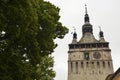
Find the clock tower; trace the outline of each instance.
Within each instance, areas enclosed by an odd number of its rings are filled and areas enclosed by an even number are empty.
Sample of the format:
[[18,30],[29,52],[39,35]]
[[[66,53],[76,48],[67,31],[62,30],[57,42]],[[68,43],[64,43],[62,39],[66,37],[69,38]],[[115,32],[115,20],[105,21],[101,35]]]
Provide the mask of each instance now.
[[85,14],[84,21],[84,25],[82,27],[82,36],[80,40],[78,42],[77,39],[77,33],[75,32],[74,31],[72,43],[70,45],[69,43],[68,60],[68,80],[105,80],[105,79],[109,74],[113,73],[113,66],[111,54],[111,49],[109,47],[109,42],[105,41],[103,31],[100,30],[99,35],[99,40],[95,39],[94,35],[93,34],[93,30],[92,26],[93,27],[90,23],[90,21],[87,11],[87,7],[85,6],[86,13]]

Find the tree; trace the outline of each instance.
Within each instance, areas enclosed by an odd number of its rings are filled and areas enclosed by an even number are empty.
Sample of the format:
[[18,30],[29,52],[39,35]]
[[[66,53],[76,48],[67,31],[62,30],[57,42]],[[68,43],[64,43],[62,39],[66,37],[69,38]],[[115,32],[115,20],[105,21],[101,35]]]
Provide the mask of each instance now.
[[51,80],[54,78],[55,74],[55,72],[53,70],[53,66],[54,60],[53,62],[53,57],[51,57],[51,53],[53,52],[57,45],[57,44],[54,43],[54,39],[58,38],[62,39],[64,36],[68,31],[66,27],[62,25],[59,21],[60,16],[59,15],[59,8],[48,2],[41,0],[0,0],[0,80]]

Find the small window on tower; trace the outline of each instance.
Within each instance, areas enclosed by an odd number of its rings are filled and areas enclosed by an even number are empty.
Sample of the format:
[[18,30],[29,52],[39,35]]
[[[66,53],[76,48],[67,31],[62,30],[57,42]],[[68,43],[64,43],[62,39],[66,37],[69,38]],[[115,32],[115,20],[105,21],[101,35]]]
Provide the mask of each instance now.
[[83,62],[81,62],[81,66],[83,69]]
[[100,67],[100,63],[98,62],[97,61],[97,66]]
[[105,62],[103,62],[103,67],[105,67]]
[[78,62],[76,62],[76,75],[78,72]]
[[87,61],[86,63],[86,67],[88,67],[89,63]]
[[92,62],[91,68],[92,68],[96,67],[94,66],[94,62]]
[[108,62],[108,66],[110,67],[110,62]]
[[87,52],[85,53],[84,54],[84,58],[85,60],[89,60],[89,53]]

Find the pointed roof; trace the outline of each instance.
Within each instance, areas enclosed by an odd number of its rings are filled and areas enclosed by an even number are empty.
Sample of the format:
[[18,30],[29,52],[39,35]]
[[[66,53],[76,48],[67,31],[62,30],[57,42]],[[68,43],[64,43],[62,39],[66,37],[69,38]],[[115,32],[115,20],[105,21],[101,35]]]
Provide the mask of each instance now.
[[85,33],[80,40],[79,43],[97,43],[99,41],[95,39],[94,35],[89,32],[87,33]]

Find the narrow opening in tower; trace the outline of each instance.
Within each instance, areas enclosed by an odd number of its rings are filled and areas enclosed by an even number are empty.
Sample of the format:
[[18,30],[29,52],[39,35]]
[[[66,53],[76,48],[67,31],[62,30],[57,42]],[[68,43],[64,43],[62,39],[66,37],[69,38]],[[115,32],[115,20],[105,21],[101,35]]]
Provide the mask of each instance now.
[[81,68],[83,68],[83,62],[81,62]]
[[71,61],[71,72],[73,72],[73,63]]
[[108,67],[111,67],[110,64],[109,60],[108,63]]
[[97,66],[100,67],[100,63],[98,62],[97,61]]
[[78,74],[78,62],[76,62],[76,74]]
[[103,67],[105,67],[105,62],[103,60]]

